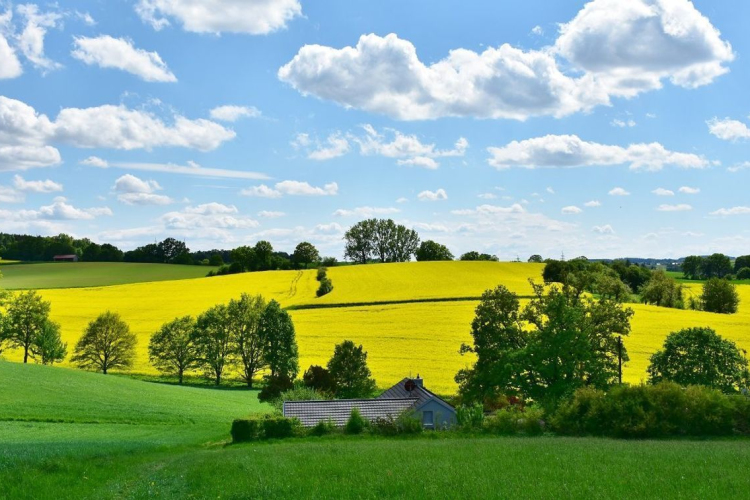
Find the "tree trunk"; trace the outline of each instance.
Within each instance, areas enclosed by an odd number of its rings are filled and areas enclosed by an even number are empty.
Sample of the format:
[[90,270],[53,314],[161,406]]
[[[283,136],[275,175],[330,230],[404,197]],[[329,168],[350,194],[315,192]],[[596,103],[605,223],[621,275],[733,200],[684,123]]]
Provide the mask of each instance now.
[[181,368],[179,371],[179,384],[182,385],[183,383],[183,371]]
[[24,359],[23,363],[26,364],[28,360],[28,347],[26,347],[24,351]]
[[106,364],[103,368],[103,374],[106,375],[107,373],[107,369]]
[[221,382],[221,375],[220,373],[216,373],[215,384],[217,386],[219,386]]

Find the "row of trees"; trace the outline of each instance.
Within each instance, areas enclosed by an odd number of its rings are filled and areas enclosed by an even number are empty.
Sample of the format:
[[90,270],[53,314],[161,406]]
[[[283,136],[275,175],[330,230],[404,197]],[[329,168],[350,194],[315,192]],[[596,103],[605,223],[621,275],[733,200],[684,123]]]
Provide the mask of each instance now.
[[417,232],[402,225],[397,225],[392,219],[369,219],[360,222],[351,227],[345,234],[345,258],[360,264],[365,264],[372,260],[377,260],[381,262],[408,262],[419,248],[420,240]]
[[737,257],[733,265],[730,257],[720,253],[716,253],[709,256],[690,256],[685,258],[681,267],[684,275],[687,279],[698,280],[704,280],[714,278],[727,278],[750,279],[750,255]]

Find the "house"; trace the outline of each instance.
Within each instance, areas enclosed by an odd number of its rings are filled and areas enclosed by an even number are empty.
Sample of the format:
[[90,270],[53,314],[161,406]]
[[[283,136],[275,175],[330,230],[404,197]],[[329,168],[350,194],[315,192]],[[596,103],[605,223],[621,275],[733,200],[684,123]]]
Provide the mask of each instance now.
[[379,418],[396,418],[405,411],[412,411],[419,416],[425,429],[438,429],[452,426],[456,421],[456,414],[454,408],[424,387],[423,380],[418,376],[414,379],[407,377],[374,399],[360,399],[321,401],[284,401],[283,412],[285,417],[296,418],[306,427],[311,427],[322,421],[330,421],[337,426],[345,425],[353,409],[357,408],[364,418],[373,421]]
[[79,259],[77,255],[72,254],[70,255],[56,255],[53,257],[53,261],[58,262],[78,262]]

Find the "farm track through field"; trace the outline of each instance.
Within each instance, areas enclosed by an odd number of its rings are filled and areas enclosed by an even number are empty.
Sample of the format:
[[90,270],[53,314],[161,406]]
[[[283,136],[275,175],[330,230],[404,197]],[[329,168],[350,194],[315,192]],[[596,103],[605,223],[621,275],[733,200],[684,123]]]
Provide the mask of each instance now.
[[299,271],[292,280],[291,285],[290,283],[290,288],[288,297],[291,298],[295,297],[297,293],[297,290],[298,284],[303,275],[303,271]]

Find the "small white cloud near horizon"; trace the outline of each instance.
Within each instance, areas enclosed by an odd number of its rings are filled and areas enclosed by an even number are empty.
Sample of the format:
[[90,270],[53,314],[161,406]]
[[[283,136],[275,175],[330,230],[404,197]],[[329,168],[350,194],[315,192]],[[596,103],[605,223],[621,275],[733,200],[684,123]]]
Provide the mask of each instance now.
[[663,188],[660,187],[652,191],[652,193],[658,196],[673,196],[675,195],[674,191]]
[[435,191],[431,191],[427,190],[420,192],[417,197],[419,201],[438,201],[447,200],[448,198],[447,194],[445,190],[441,188]]
[[688,204],[663,204],[658,206],[656,211],[667,212],[677,212],[690,211],[694,208]]
[[607,193],[611,196],[629,196],[631,193],[621,187],[616,187],[611,190]]
[[567,215],[573,215],[582,213],[583,211],[582,209],[576,206],[566,206],[561,209],[561,213]]
[[209,116],[215,120],[229,122],[235,122],[242,118],[257,118],[263,115],[258,108],[253,106],[223,105],[210,109]]

